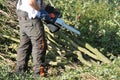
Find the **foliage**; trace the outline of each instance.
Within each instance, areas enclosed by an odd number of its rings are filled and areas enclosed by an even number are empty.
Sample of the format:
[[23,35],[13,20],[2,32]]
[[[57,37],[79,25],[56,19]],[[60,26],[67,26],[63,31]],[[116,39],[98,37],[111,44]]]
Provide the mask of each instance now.
[[[120,78],[120,58],[116,58],[113,62],[114,63],[109,64],[105,64],[99,65],[98,64],[94,65],[91,67],[84,66],[82,67],[79,66],[74,69],[73,69],[68,66],[66,66],[66,68],[64,72],[62,72],[59,68],[59,72],[58,70],[57,73],[60,72],[60,73],[55,75],[54,72],[56,71],[52,70],[52,72],[54,75],[47,74],[47,78],[46,76],[45,78],[39,77],[40,80],[88,80],[86,79],[95,80],[119,80]],[[18,75],[17,75],[12,72],[12,67],[11,69],[10,65],[6,65],[3,63],[4,62],[0,60],[1,63],[0,68],[0,79],[3,80],[22,80],[20,79],[29,80],[34,80],[33,75],[32,77],[33,72],[32,71],[28,73],[25,73],[24,76],[20,74]],[[56,68],[54,67],[56,70],[57,68],[56,66]]]
[[[99,2],[97,3],[93,0],[88,1],[90,0],[85,1],[81,0],[73,0],[67,1],[69,0],[59,1],[55,0],[52,2],[56,3],[54,5],[60,8],[63,14],[63,18],[68,20],[69,24],[73,25],[81,31],[81,36],[76,38],[79,38],[83,43],[87,42],[91,44],[93,46],[97,48],[105,54],[107,53],[111,53],[116,55],[119,54],[120,42],[120,34],[119,36],[120,28],[120,22],[119,24],[120,16],[119,1],[115,0],[112,2],[114,3],[108,3],[107,0],[99,0]],[[117,46],[117,50],[116,48]]]

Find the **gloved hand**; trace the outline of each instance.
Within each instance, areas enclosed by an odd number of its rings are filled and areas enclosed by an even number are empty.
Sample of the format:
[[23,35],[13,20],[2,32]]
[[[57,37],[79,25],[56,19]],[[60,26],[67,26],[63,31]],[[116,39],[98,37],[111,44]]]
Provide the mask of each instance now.
[[39,18],[47,20],[50,20],[50,17],[48,13],[43,9],[42,9],[38,12],[37,17]]

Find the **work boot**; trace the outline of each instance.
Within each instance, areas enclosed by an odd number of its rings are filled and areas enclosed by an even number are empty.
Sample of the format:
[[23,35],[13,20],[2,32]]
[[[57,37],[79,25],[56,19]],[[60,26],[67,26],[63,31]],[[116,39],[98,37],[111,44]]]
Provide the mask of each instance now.
[[[39,72],[35,72],[34,75],[35,79],[37,77],[41,77],[39,76],[44,77],[45,77],[45,73],[44,68],[43,66],[40,66]],[[34,72],[34,69],[33,70]]]
[[40,76],[42,77],[46,76],[45,75],[44,67],[42,65],[40,68]]

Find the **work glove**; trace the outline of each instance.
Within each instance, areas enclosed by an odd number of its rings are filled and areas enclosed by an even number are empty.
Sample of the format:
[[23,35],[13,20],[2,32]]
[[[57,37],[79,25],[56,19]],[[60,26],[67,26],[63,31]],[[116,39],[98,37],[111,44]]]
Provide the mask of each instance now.
[[38,12],[37,17],[42,19],[45,20],[50,20],[50,17],[48,13],[43,9],[42,9]]

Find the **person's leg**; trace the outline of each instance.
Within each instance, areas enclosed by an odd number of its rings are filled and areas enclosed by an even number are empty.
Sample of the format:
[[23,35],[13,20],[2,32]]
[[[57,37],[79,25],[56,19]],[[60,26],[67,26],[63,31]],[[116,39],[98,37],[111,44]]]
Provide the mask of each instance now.
[[28,34],[31,39],[32,45],[32,53],[33,59],[34,67],[33,67],[35,75],[36,74],[40,74],[40,66],[45,66],[43,65],[45,62],[46,48],[47,45],[46,44],[45,35],[44,30],[44,26],[43,28],[42,22],[38,21],[34,22],[33,21],[33,26],[31,28],[27,29],[29,31]]
[[32,49],[32,47],[31,42],[28,36],[24,33],[24,28],[25,30],[24,26],[21,26],[20,29],[20,43],[17,53],[17,63],[15,71],[17,73],[21,72],[25,72],[27,70],[29,57],[31,53]]

